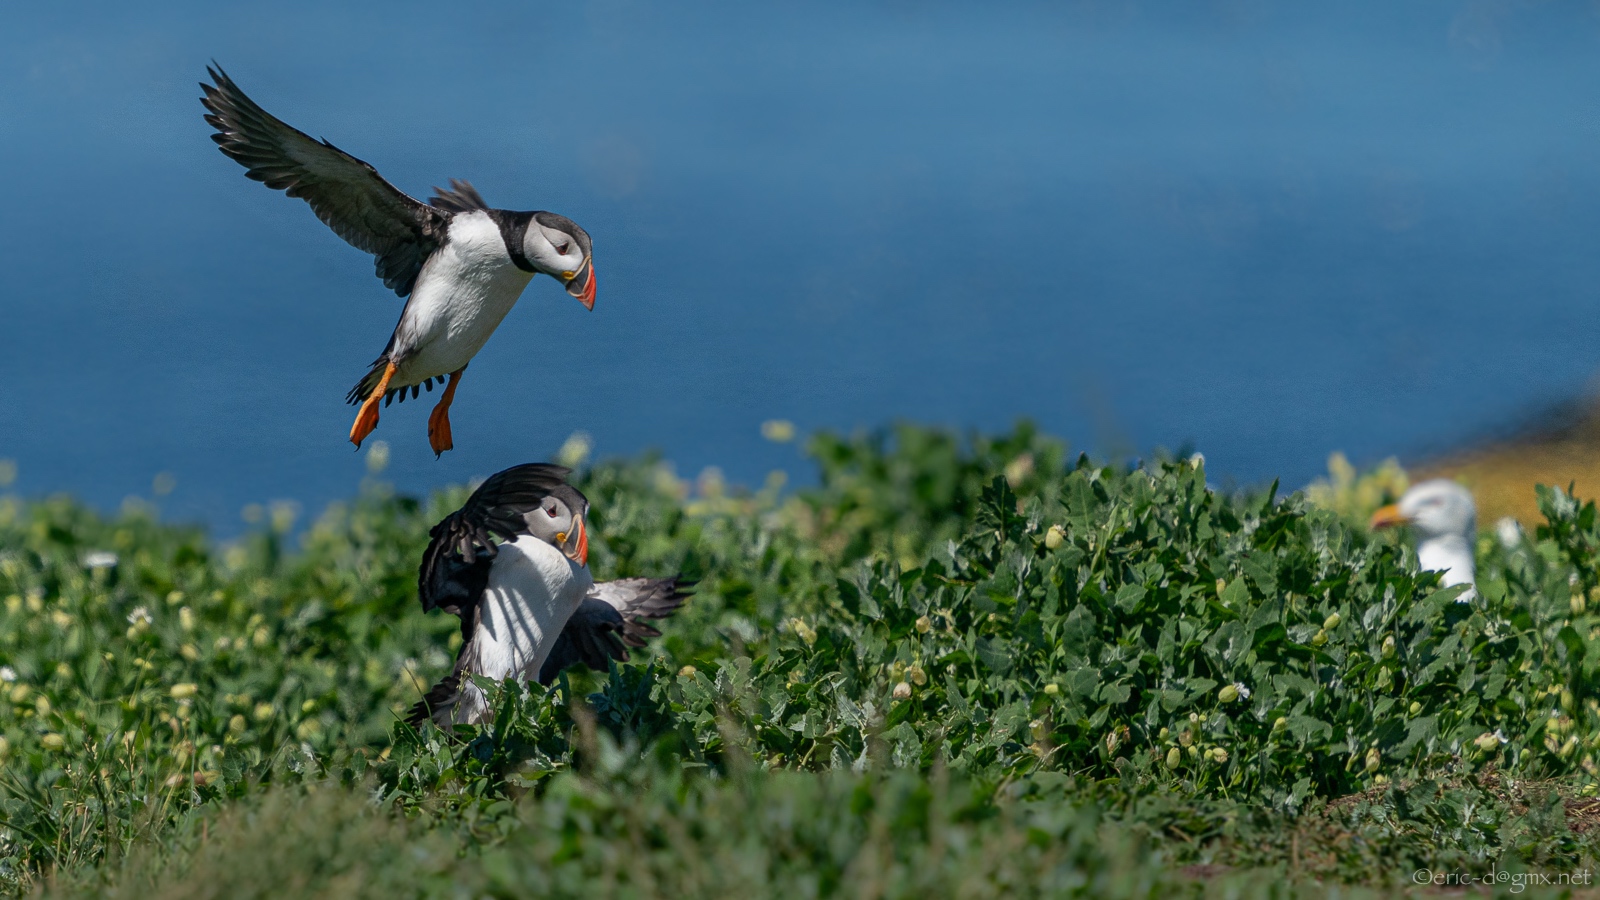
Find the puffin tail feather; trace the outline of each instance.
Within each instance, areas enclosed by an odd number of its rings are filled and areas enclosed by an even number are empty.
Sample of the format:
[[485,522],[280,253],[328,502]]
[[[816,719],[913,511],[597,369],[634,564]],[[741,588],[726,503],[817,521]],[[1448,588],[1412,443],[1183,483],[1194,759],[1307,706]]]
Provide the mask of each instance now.
[[431,719],[437,722],[449,723],[450,715],[460,697],[460,673],[451,673],[431,688],[410,710],[404,721],[412,727],[419,729],[423,723]]

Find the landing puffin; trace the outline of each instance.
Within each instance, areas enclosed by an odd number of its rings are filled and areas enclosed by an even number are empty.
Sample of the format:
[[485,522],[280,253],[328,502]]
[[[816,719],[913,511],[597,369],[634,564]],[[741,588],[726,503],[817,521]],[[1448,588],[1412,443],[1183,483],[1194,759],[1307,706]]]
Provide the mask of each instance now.
[[348,243],[375,256],[377,276],[407,302],[386,348],[346,398],[361,407],[348,437],[358,448],[379,422],[379,405],[446,381],[442,396],[429,418],[429,443],[437,456],[453,446],[448,411],[463,371],[538,272],[560,279],[568,293],[592,311],[596,288],[590,235],[573,221],[550,211],[516,212],[490,208],[470,183],[454,179],[425,205],[394,187],[371,166],[323,140],[316,140],[274,117],[246,96],[219,66],[207,68],[214,84],[201,83],[206,122],[217,130],[211,137],[223,153],[246,167],[246,176],[306,201],[318,217]]
[[589,504],[584,495],[565,481],[570,470],[550,464],[525,464],[494,474],[472,493],[464,506],[434,526],[419,571],[419,592],[424,611],[442,609],[461,618],[462,642],[453,670],[411,709],[406,720],[415,727],[430,719],[440,725],[484,722],[488,712],[487,700],[470,676],[552,683],[563,669],[579,661],[594,669],[605,669],[608,659],[626,661],[629,649],[661,633],[642,620],[667,618],[688,598],[681,578],[630,578],[594,584],[587,567],[588,541],[585,520]]

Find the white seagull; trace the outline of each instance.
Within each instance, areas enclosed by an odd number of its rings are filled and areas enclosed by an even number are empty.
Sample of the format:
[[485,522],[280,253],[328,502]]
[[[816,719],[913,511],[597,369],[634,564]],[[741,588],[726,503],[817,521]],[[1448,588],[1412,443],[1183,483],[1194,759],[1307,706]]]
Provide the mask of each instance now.
[[588,543],[585,520],[589,504],[584,495],[564,481],[570,470],[550,464],[526,464],[502,471],[487,479],[460,509],[435,525],[419,571],[419,593],[424,610],[442,609],[460,617],[463,641],[453,670],[411,709],[406,721],[416,726],[429,719],[440,725],[484,722],[488,712],[487,699],[470,676],[550,683],[568,666],[580,662],[594,669],[605,669],[608,659],[627,660],[629,647],[638,647],[661,633],[641,620],[666,618],[687,599],[681,579],[629,578],[595,584],[587,567]]
[[[1476,510],[1472,494],[1465,486],[1448,479],[1433,479],[1411,486],[1396,503],[1379,508],[1370,519],[1371,528],[1378,529],[1404,524],[1412,527],[1418,538],[1416,550],[1420,569],[1442,572],[1441,586],[1474,585],[1475,570]],[[1475,587],[1460,595],[1458,602],[1467,602],[1476,595]]]

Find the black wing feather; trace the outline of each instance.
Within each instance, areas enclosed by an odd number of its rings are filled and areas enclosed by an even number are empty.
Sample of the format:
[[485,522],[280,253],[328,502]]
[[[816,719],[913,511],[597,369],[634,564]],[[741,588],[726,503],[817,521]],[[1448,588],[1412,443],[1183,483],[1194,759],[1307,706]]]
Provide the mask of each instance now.
[[207,69],[215,85],[201,83],[207,122],[218,130],[212,137],[223,153],[246,167],[246,176],[306,201],[321,221],[348,243],[376,257],[376,275],[402,298],[410,293],[425,260],[443,243],[452,210],[423,204],[386,182],[371,165],[350,155],[325,140],[316,140],[272,116],[243,93],[218,65]]
[[548,685],[566,668],[579,662],[596,671],[606,669],[608,660],[627,661],[630,648],[644,647],[647,639],[662,633],[642,620],[665,618],[677,610],[690,596],[687,591],[693,583],[677,577],[662,579],[632,578],[596,583],[564,627],[539,673],[539,683]]

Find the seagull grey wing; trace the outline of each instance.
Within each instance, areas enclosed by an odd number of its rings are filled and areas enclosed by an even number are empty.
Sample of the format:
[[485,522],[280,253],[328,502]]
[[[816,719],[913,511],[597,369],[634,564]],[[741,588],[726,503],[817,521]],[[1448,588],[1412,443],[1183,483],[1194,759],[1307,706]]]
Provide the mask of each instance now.
[[645,623],[644,619],[661,619],[672,615],[689,597],[688,589],[693,586],[693,582],[676,577],[662,579],[630,578],[597,583],[591,587],[587,598],[602,601],[616,610],[623,620],[622,640],[630,647],[643,647],[648,638],[660,636],[660,631]]
[[629,654],[620,636],[625,627],[625,620],[614,607],[602,601],[589,597],[582,601],[567,622],[558,636],[539,673],[539,682],[544,685],[552,684],[563,670],[577,663],[582,663],[593,671],[605,671],[608,660],[626,661]]
[[545,498],[564,481],[570,470],[563,467],[535,462],[497,472],[476,489],[463,506],[430,529],[430,541],[419,568],[418,593],[425,611],[437,608],[461,615],[467,604],[475,604],[482,593],[497,549],[493,537],[509,541],[526,532],[525,514],[539,508]]
[[376,257],[376,273],[385,285],[403,297],[410,293],[425,260],[443,243],[451,211],[418,202],[383,179],[371,165],[348,154],[324,140],[316,140],[272,116],[244,94],[220,67],[207,67],[215,85],[202,83],[205,120],[218,131],[211,136],[222,152],[245,167],[247,177],[306,201],[321,221],[348,243]]

